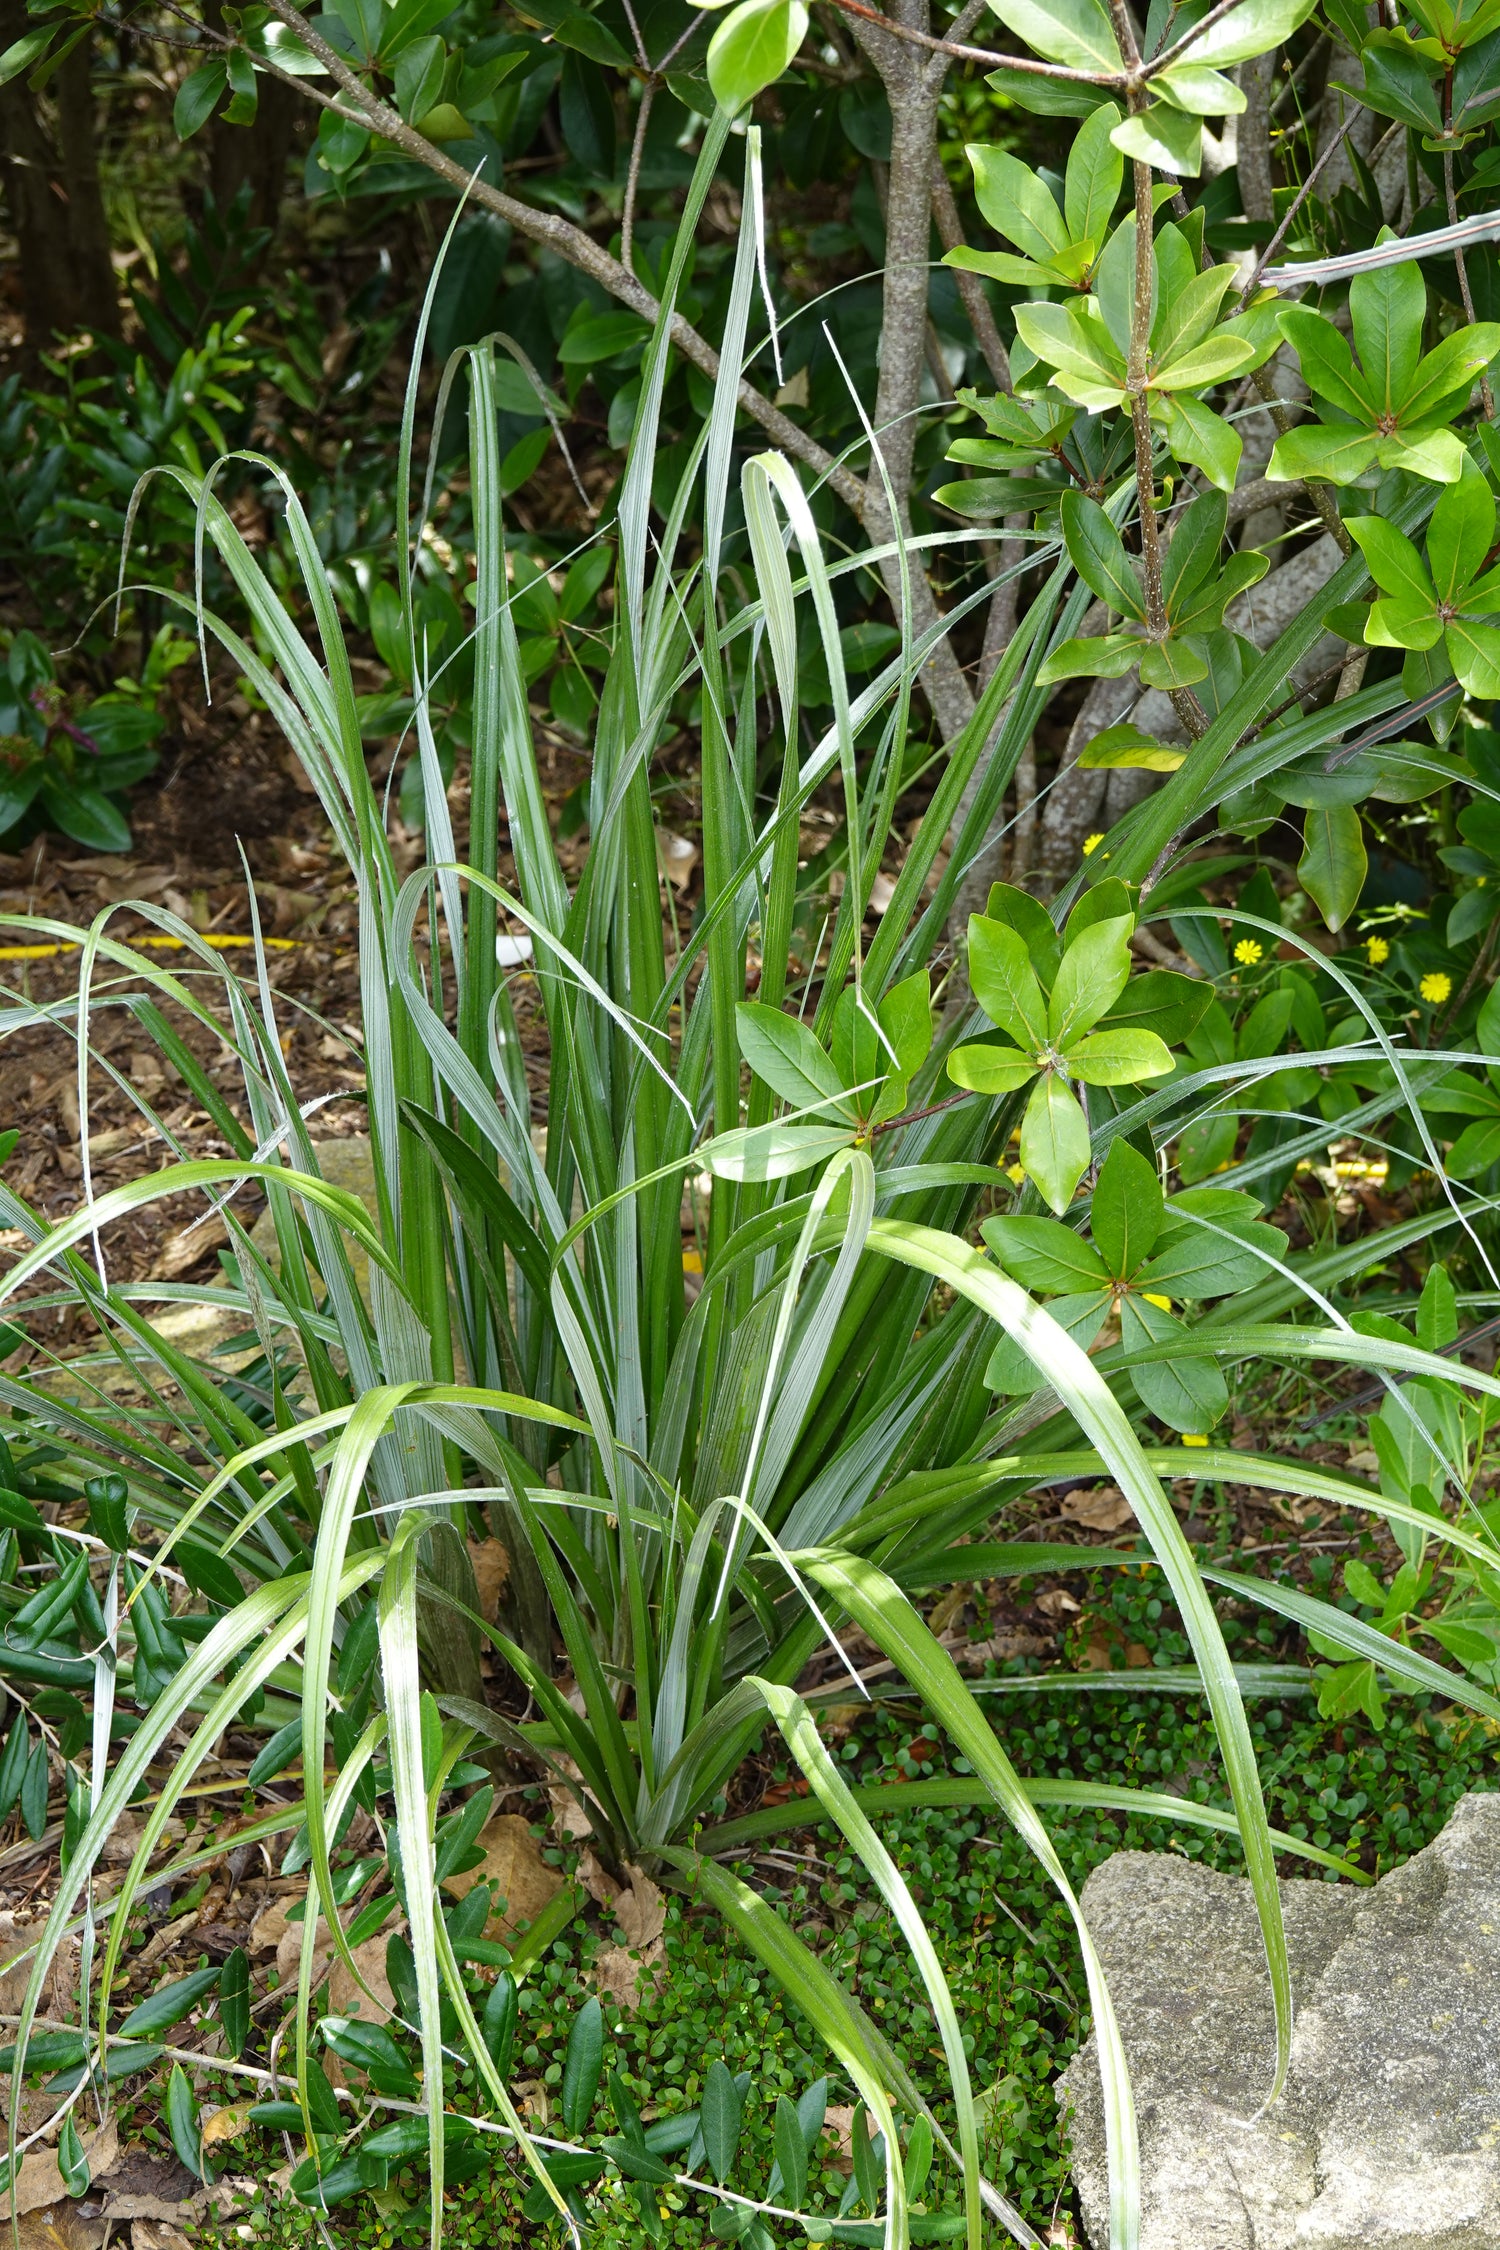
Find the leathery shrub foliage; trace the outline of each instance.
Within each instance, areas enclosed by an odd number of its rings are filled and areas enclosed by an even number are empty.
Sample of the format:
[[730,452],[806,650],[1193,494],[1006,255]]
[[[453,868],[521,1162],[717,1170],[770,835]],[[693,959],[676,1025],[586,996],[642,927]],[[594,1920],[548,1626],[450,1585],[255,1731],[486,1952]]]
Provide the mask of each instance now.
[[[283,1061],[269,976],[235,978],[160,908],[136,909],[188,948],[183,972],[113,934],[84,931],[75,1024],[82,1116],[97,1010],[128,1005],[235,1153],[175,1162],[51,1225],[5,1190],[4,1218],[29,1244],[4,1281],[23,1316],[81,1304],[98,1326],[94,1359],[3,1380],[4,1399],[64,1452],[90,1503],[90,1531],[49,1526],[26,1483],[48,1466],[19,1445],[4,1508],[5,1669],[17,1696],[0,1799],[46,1815],[27,1694],[91,1695],[73,1724],[62,1873],[12,2046],[14,2090],[51,2037],[63,2162],[86,2179],[74,2112],[193,2008],[216,2003],[232,2055],[251,2036],[240,1962],[120,2016],[111,1993],[144,1870],[205,1757],[233,1720],[269,1737],[256,1781],[299,1759],[302,1793],[244,1830],[306,1872],[309,1939],[318,1926],[357,1981],[355,1947],[402,1919],[385,1952],[396,2011],[388,2026],[321,2005],[306,1941],[286,2041],[286,2085],[260,2106],[295,2138],[294,2188],[312,2209],[378,2192],[417,2158],[435,2244],[446,2182],[488,2162],[486,2139],[515,2146],[535,2221],[580,2237],[599,2201],[630,2197],[649,2234],[661,2190],[692,2197],[714,2236],[760,2242],[793,2221],[805,2240],[932,2240],[951,2230],[929,2203],[934,2166],[951,2163],[971,2247],[988,2220],[1037,2241],[987,2167],[963,2026],[925,1916],[880,1824],[897,1808],[831,1756],[797,1684],[813,1653],[847,1626],[898,1667],[952,1769],[909,1787],[909,1807],[977,1808],[1010,1832],[1055,1891],[1098,2038],[1109,2132],[1112,2250],[1139,2232],[1136,2118],[1107,1988],[1046,1810],[1116,1810],[1234,1836],[1253,1884],[1275,2004],[1274,2095],[1287,2067],[1290,1992],[1276,1853],[1344,1864],[1271,1825],[1245,1698],[1285,1685],[1285,1668],[1235,1662],[1214,1602],[1224,1594],[1299,1626],[1319,1657],[1324,1705],[1381,1716],[1390,1693],[1416,1690],[1497,1720],[1496,1526],[1471,1496],[1499,1383],[1448,1356],[1459,1322],[1440,1266],[1411,1309],[1354,1321],[1336,1293],[1370,1262],[1367,1245],[1293,1255],[1261,1214],[1265,1182],[1329,1140],[1320,1088],[1352,1088],[1341,1130],[1402,1110],[1437,1169],[1423,1098],[1441,1084],[1487,1108],[1490,1002],[1475,1047],[1393,1033],[1362,982],[1329,960],[1348,1017],[1315,1035],[1295,977],[1241,1023],[1184,974],[1138,958],[1152,922],[1209,919],[1192,837],[1306,810],[1302,881],[1332,931],[1363,881],[1359,803],[1463,780],[1494,794],[1456,750],[1391,737],[1485,697],[1500,637],[1486,620],[1494,504],[1489,425],[1469,394],[1500,347],[1500,326],[1447,320],[1404,245],[1376,244],[1303,280],[1327,308],[1206,258],[1202,215],[1176,209],[1204,120],[1235,112],[1231,74],[1291,36],[1304,0],[1251,0],[1201,25],[1146,28],[1094,1],[997,11],[1037,59],[1007,61],[1004,90],[1082,115],[1059,203],[1050,183],[974,152],[1018,254],[999,279],[1063,292],[1014,309],[1013,392],[976,402],[1002,513],[1023,516],[1025,608],[934,788],[873,935],[866,914],[904,780],[910,699],[958,614],[919,625],[912,597],[916,541],[894,554],[899,645],[851,687],[834,590],[867,554],[832,559],[803,483],[783,453],[744,461],[748,571],[722,569],[736,411],[760,246],[750,136],[721,372],[690,464],[653,515],[652,470],[672,307],[730,120],[781,62],[796,0],[725,20],[706,135],[643,367],[636,427],[614,522],[615,627],[592,741],[590,853],[570,881],[546,817],[511,610],[494,428],[496,359],[489,344],[462,353],[474,499],[472,772],[469,862],[456,861],[412,591],[414,383],[401,456],[397,555],[430,860],[403,881],[362,756],[357,699],[338,615],[295,491],[286,506],[306,636],[204,480],[174,471],[239,606],[200,621],[271,709],[310,776],[358,887],[374,1215],[321,1176]],[[792,2089],[773,2126],[776,2172],[733,2187],[742,2094],[731,2071],[705,2081],[690,2136],[644,2122],[629,2084],[607,2078],[601,2010],[574,2016],[545,2130],[511,2094],[521,1995],[579,1903],[571,1889],[511,1948],[485,1936],[489,1894],[444,1889],[473,1859],[492,1800],[484,1762],[495,1750],[536,1762],[571,1793],[605,1865],[719,1916],[775,1981],[854,2096],[852,2190],[842,2212],[810,2176],[820,2080]],[[959,1576],[1022,1579],[1099,1551],[982,1537],[997,1508],[1051,1480],[1111,1479],[1176,1603],[1184,1643],[1178,1683],[1202,1694],[1222,1776],[1220,1802],[1157,1795],[1139,1784],[1020,1772],[912,1596]],[[1244,1454],[1216,1444],[1228,1369],[1247,1360],[1371,1369],[1384,1387],[1373,1440],[1380,1484],[1261,1456],[1266,1492],[1313,1499],[1389,1525],[1403,1561],[1387,1585],[1369,1568],[1310,1592],[1207,1560],[1187,1544],[1162,1482],[1191,1458],[1207,1486],[1243,1478]],[[1166,773],[1045,907],[997,884],[967,930],[971,999],[934,1014],[933,969],[965,870],[1054,687],[1134,676],[1169,700],[1185,742],[1125,725],[1092,754]],[[729,1782],[773,1729],[907,1948],[947,2079],[940,2115],[873,2011],[725,1857],[752,1832],[722,1816]],[[1295,360],[1314,402],[1266,465],[1268,482],[1297,480],[1348,554],[1265,652],[1225,621],[1265,558],[1230,546],[1240,386]],[[156,1196],[198,1189],[230,1230],[229,1302],[259,1355],[252,1380],[193,1357],[152,1312],[171,1289],[109,1278],[110,1227]],[[663,717],[687,684],[699,698],[706,899],[680,948],[664,938],[651,797]],[[848,870],[813,981],[789,984],[801,813],[831,780],[842,793]],[[528,937],[550,1046],[544,1156],[496,937]],[[94,1887],[99,1856],[169,1737],[176,1756],[122,1882]],[[213,1022],[238,1058],[247,1128],[173,1033],[168,1007]],[[1344,635],[1343,693],[1330,711],[1284,707],[1287,681],[1326,628]],[[64,1939],[80,1930],[87,1968],[78,2025],[38,2029],[39,1999]],[[482,1513],[512,1558],[501,1622],[481,1618],[464,1531]],[[1443,1207],[1384,1238],[1474,1240],[1485,1194],[1445,1182]],[[798,635],[816,635],[832,695],[833,724],[811,739],[798,722]],[[689,1300],[678,1224],[684,1174],[711,1182],[701,1287]],[[1426,43],[1379,33],[1370,85],[1432,86]],[[185,2162],[212,2170],[179,2066],[166,2121]],[[352,1870],[332,1861],[354,1809],[373,1812],[384,1848]],[[274,1263],[249,1239],[234,1192],[263,1185],[276,1223]],[[483,1700],[480,1645],[528,1691],[524,1718]],[[1276,913],[1237,908],[1247,943],[1313,950]],[[1205,1133],[1264,1106],[1274,1141],[1206,1145]]]

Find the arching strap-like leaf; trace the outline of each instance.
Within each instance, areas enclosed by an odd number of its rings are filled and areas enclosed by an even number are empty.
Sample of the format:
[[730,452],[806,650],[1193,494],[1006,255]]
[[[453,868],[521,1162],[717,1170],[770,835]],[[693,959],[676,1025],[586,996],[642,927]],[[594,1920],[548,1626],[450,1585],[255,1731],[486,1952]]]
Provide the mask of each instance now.
[[1281,2089],[1289,2062],[1292,1996],[1286,1939],[1269,1826],[1246,1715],[1213,1604],[1169,1501],[1123,1409],[1092,1361],[1044,1310],[967,1243],[936,1230],[876,1219],[868,1237],[869,1247],[934,1275],[981,1307],[1027,1352],[1107,1464],[1164,1569],[1190,1639],[1214,1720],[1261,1925],[1273,1993],[1277,2032],[1276,2064],[1271,2099]]

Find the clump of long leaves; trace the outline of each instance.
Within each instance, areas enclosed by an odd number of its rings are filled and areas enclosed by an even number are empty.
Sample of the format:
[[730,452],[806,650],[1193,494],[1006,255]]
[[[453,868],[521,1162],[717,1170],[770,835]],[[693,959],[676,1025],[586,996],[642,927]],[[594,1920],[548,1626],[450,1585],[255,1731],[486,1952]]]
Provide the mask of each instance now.
[[[1400,1529],[1416,1567],[1443,1546],[1480,1574],[1500,1563],[1486,1519],[1449,1520],[1435,1494],[1464,1475],[1451,1402],[1500,1385],[1437,1355],[1441,1337],[1356,1334],[1328,1293],[1370,1260],[1367,1247],[1294,1264],[1247,1199],[1255,1164],[1165,1206],[1149,1161],[1216,1094],[1243,1103],[1277,1058],[1172,1066],[1185,980],[1128,979],[1141,872],[1063,901],[1023,948],[1027,977],[976,970],[979,1007],[934,1038],[929,973],[954,897],[1043,703],[1036,676],[1090,603],[1059,542],[1036,545],[1037,590],[969,729],[955,741],[872,942],[864,920],[902,784],[908,697],[928,650],[913,636],[856,697],[843,668],[833,581],[872,558],[827,563],[806,494],[775,455],[743,467],[754,589],[719,572],[757,245],[742,233],[714,403],[669,512],[653,524],[650,487],[668,332],[654,333],[617,520],[616,632],[593,744],[588,863],[570,889],[547,817],[508,599],[489,345],[468,351],[476,578],[470,858],[457,865],[424,694],[416,700],[431,863],[400,879],[364,761],[351,665],[316,547],[294,491],[285,497],[313,639],[275,593],[206,482],[189,487],[250,624],[202,614],[302,758],[356,883],[374,1212],[323,1179],[280,1043],[289,1003],[265,969],[242,984],[195,934],[149,903],[134,909],[188,949],[180,970],[94,924],[68,1009],[8,1002],[5,1029],[72,1016],[85,1118],[99,1011],[127,1008],[224,1135],[229,1158],[172,1162],[49,1227],[7,1190],[2,1214],[29,1239],[3,1295],[87,1310],[99,1349],[0,1392],[91,1472],[92,1533],[50,1534],[20,1493],[13,1522],[42,1591],[5,1590],[11,1676],[93,1683],[92,1757],[76,1771],[61,1884],[33,1963],[14,2056],[17,2089],[45,1978],[68,1931],[85,1933],[83,2038],[69,2106],[98,2097],[122,2037],[112,1995],[135,1898],[181,1798],[231,1722],[267,1730],[266,1772],[300,1750],[303,1793],[243,1833],[284,1837],[309,1882],[293,2044],[296,2100],[266,2110],[305,2141],[298,2187],[315,2205],[373,2183],[420,2137],[430,2171],[433,2242],[465,2131],[509,2135],[560,2222],[580,2225],[578,2153],[529,2136],[508,2097],[506,2009],[559,1914],[532,1929],[477,2014],[462,1963],[497,1960],[442,1882],[465,1863],[488,1805],[474,1757],[513,1752],[575,1795],[605,1863],[680,1888],[723,1917],[795,1995],[880,2136],[884,2240],[900,2246],[933,2138],[961,2168],[969,2245],[991,2215],[1021,2244],[1037,2236],[984,2178],[963,2033],[922,1916],[877,1830],[889,1793],[853,1790],[824,1750],[798,1677],[847,1621],[875,1642],[972,1770],[928,1794],[998,1804],[1049,1872],[1078,1923],[1107,2099],[1113,2250],[1138,2235],[1136,2120],[1108,1989],[1040,1808],[1114,1804],[1239,1832],[1263,1925],[1284,2074],[1291,2002],[1274,1854],[1328,1857],[1269,1829],[1242,1700],[1285,1676],[1235,1672],[1210,1587],[1293,1617],[1343,1661],[1500,1717],[1480,1667],[1459,1675],[1410,1647],[1410,1634],[1240,1573],[1200,1571],[1163,1489],[1182,1459],[1145,1430],[1167,1364],[1188,1396],[1171,1427],[1211,1428],[1220,1363],[1273,1353],[1419,1377],[1397,1404],[1429,1453],[1408,1497],[1275,1459],[1256,1465],[1263,1487],[1377,1511]],[[1113,1477],[1171,1583],[1218,1733],[1231,1807],[1021,1776],[911,1597],[946,1578],[1065,1568],[1071,1549],[969,1544],[1003,1503],[1055,1478]],[[859,2004],[719,1854],[797,1813],[702,1825],[769,1724],[864,1864],[918,1960],[945,2057],[950,2134]],[[177,1344],[159,1306],[207,1292],[109,1279],[109,1228],[153,1199],[193,1188],[224,1212],[248,1367]],[[705,910],[682,952],[665,944],[650,775],[664,716],[686,682],[701,692]],[[813,993],[787,988],[802,808],[830,776],[843,786],[849,872]],[[314,2010],[315,1924],[357,1979],[352,1941],[404,1912],[385,2046]],[[550,1049],[544,1155],[498,947],[500,918],[529,934]],[[1024,1112],[1055,1221],[1027,1186],[986,1252],[971,1237]],[[388,1845],[354,1929],[331,1854],[357,1803],[374,1811]],[[810,606],[835,696],[828,737],[802,742],[795,691],[799,607]],[[1122,1339],[1091,1354],[1041,1301],[1069,1260]],[[172,1746],[126,1876],[107,1897],[93,1881],[110,1830]],[[513,1564],[498,1627],[482,1620],[465,1536],[482,1515]],[[685,1173],[712,1175],[701,1290],[689,1297],[678,1216]],[[242,1074],[243,1123],[173,1025],[178,1014],[215,1028]],[[1156,1330],[1132,1237],[1172,1267],[1193,1319]],[[410,581],[414,373],[401,459],[402,582],[414,680],[423,678]],[[530,1696],[519,1721],[486,1705],[477,1657],[486,1638]],[[708,133],[664,296],[670,305],[725,135]],[[1372,1023],[1384,1063],[1404,1091],[1470,1057],[1403,1057]],[[1220,776],[1191,759],[1172,787],[1178,823],[1208,809]],[[279,1255],[262,1255],[233,1199],[252,1180],[267,1194]],[[647,2187],[663,2166],[623,2119],[609,2161]],[[370,2078],[341,2109],[316,2058],[319,2036]],[[1242,1481],[1244,1454],[1203,1446],[1194,1474]],[[454,2072],[471,2058],[488,2106],[463,2114]],[[143,1714],[111,1763],[115,1699]],[[426,2121],[381,2123],[404,2083]],[[1274,1161],[1327,1144],[1316,1116]],[[998,897],[988,923],[1011,932],[1027,908]],[[682,529],[699,490],[704,535],[690,554]],[[681,2178],[719,2195],[701,2149]],[[102,1591],[66,1552],[105,1557]],[[498,875],[503,810],[515,881]]]

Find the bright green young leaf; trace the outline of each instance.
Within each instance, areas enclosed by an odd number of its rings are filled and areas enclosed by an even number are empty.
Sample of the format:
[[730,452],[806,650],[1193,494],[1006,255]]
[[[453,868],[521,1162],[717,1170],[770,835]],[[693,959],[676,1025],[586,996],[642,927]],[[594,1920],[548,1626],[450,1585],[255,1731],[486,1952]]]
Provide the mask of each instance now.
[[1165,1205],[1160,1179],[1154,1165],[1122,1138],[1113,1143],[1099,1173],[1092,1200],[1090,1222],[1095,1243],[1112,1276],[1126,1279],[1148,1256],[1161,1231]]
[[1139,667],[1143,685],[1167,691],[1190,687],[1210,677],[1206,657],[1190,641],[1173,636],[1159,642],[1145,642]]
[[1494,542],[1496,510],[1494,498],[1483,474],[1472,468],[1455,483],[1444,488],[1434,507],[1427,532],[1427,555],[1437,593],[1446,604],[1454,604],[1479,575]]
[[1190,393],[1152,393],[1151,418],[1163,427],[1170,447],[1180,459],[1200,469],[1217,489],[1226,493],[1234,491],[1243,451],[1243,440],[1232,424]]
[[1081,70],[1104,73],[1119,73],[1123,67],[1106,8],[1097,0],[1049,0],[1045,6],[1038,0],[989,0],[999,19],[1043,59]]
[[1102,103],[1080,126],[1069,152],[1065,176],[1064,209],[1068,230],[1073,239],[1103,244],[1123,184],[1123,160],[1108,137],[1121,114],[1113,102]]
[[[1205,342],[1213,332],[1226,291],[1238,276],[1233,266],[1219,266],[1193,275],[1180,289],[1163,288],[1152,325],[1150,341],[1153,366],[1164,367],[1182,360]],[[1225,330],[1225,338],[1246,361],[1254,348],[1247,337],[1229,335]]]
[[987,919],[1004,923],[1016,931],[1025,945],[1031,966],[1044,987],[1050,989],[1061,957],[1061,937],[1046,908],[1028,893],[1003,881],[991,885],[985,911]]
[[[980,1233],[1005,1272],[1029,1291],[1049,1294],[1096,1290],[1107,1287],[1112,1271],[1125,1270],[1106,1263],[1106,1257],[1074,1229],[1056,1221],[1029,1216],[993,1216],[981,1222]],[[1097,1190],[1094,1216],[1097,1224]]]
[[1133,670],[1140,660],[1144,643],[1139,639],[1122,633],[1107,636],[1068,639],[1050,654],[1038,670],[1038,683],[1045,686],[1076,677],[1119,678]]
[[1347,522],[1349,533],[1364,553],[1372,576],[1382,592],[1399,598],[1419,608],[1434,609],[1436,597],[1432,579],[1414,544],[1378,514],[1350,517]]
[[1124,374],[1123,355],[1117,353],[1107,330],[1099,323],[1080,318],[1077,306],[1036,303],[1017,306],[1013,315],[1018,335],[1036,358],[1047,365],[1114,386],[1123,395]]
[[1181,766],[1187,754],[1185,748],[1159,743],[1128,722],[1104,730],[1090,741],[1079,755],[1078,763],[1081,769],[1137,769],[1169,773]]
[[1035,1060],[1016,1048],[992,1044],[972,1043],[958,1047],[948,1058],[948,1074],[954,1083],[971,1091],[991,1096],[1017,1090],[1035,1076],[1038,1066]]
[[1111,133],[1112,143],[1128,157],[1174,175],[1197,178],[1202,168],[1202,119],[1161,101],[1141,112],[1127,117]]
[[881,1028],[894,1054],[895,1066],[909,1079],[921,1067],[931,1047],[933,1035],[931,989],[925,969],[893,986],[879,1001],[877,1013]]
[[1250,365],[1256,356],[1252,340],[1221,330],[1168,364],[1157,368],[1151,378],[1153,388],[1170,393],[1204,387]]
[[1009,153],[996,147],[974,144],[965,149],[974,176],[976,197],[982,214],[993,230],[1012,242],[1028,258],[1045,265],[1070,247],[1070,229],[1053,195],[1035,173]]
[[1354,482],[1374,463],[1382,441],[1360,430],[1304,423],[1278,437],[1265,472],[1270,481],[1312,480],[1344,484]]
[[1157,98],[1188,114],[1202,118],[1210,118],[1242,113],[1246,106],[1246,97],[1233,81],[1214,69],[1196,67],[1189,61],[1163,69],[1151,83]]
[[1021,1127],[1019,1155],[1022,1167],[1054,1212],[1067,1210],[1091,1157],[1089,1127],[1077,1100],[1054,1073],[1044,1072],[1028,1100]]
[[1279,315],[1280,330],[1297,354],[1303,375],[1314,395],[1343,410],[1367,429],[1373,426],[1376,412],[1367,381],[1355,367],[1349,343],[1334,323],[1307,306],[1286,307]]
[[1312,13],[1316,0],[1253,0],[1253,4],[1234,10],[1212,26],[1188,48],[1187,54],[1195,64],[1223,68],[1252,58],[1283,44]]
[[1066,1051],[1110,1009],[1124,991],[1130,976],[1129,938],[1134,920],[1127,914],[1088,926],[1066,947],[1053,988],[1047,1016],[1046,1035],[1057,1049]]
[[1351,323],[1367,390],[1378,415],[1399,416],[1414,385],[1421,356],[1422,335],[1427,311],[1427,290],[1420,266],[1414,262],[1357,275],[1349,287],[1349,306]]
[[[1416,650],[1431,650],[1443,636],[1443,623],[1431,598],[1425,600],[1396,597],[1375,601],[1366,612],[1364,638],[1367,645]],[[1330,801],[1325,792],[1318,802]],[[1351,792],[1348,802],[1358,801]]]
[[[1069,307],[1074,327],[1098,339],[1112,361],[1123,368],[1129,359],[1133,323],[1136,280],[1136,224],[1133,216],[1126,216],[1112,232],[1096,265],[1092,305]],[[1159,251],[1152,260],[1152,321],[1158,310],[1163,263]]]
[[735,116],[763,90],[780,79],[800,49],[809,24],[805,0],[742,0],[717,27],[707,53],[708,80],[721,109]]
[[1074,1042],[1066,1049],[1066,1062],[1070,1074],[1084,1084],[1098,1086],[1132,1085],[1170,1074],[1174,1068],[1171,1052],[1156,1033],[1148,1030],[1103,1028]]
[[1500,629],[1476,623],[1461,615],[1448,623],[1445,636],[1447,651],[1455,673],[1470,694],[1484,701],[1492,701],[1500,696]]
[[1411,388],[1401,406],[1401,424],[1406,430],[1449,409],[1460,410],[1479,375],[1500,353],[1500,324],[1483,321],[1456,329],[1438,343],[1421,361]]
[[969,973],[974,995],[992,1022],[1028,1054],[1044,1047],[1048,1033],[1048,1012],[1025,942],[1013,927],[981,916],[971,916],[968,929]]
[[792,1017],[761,1002],[741,1002],[736,1009],[736,1026],[742,1055],[751,1068],[772,1090],[796,1109],[806,1109],[825,1104],[850,1115],[849,1103],[836,1070],[809,1028]]

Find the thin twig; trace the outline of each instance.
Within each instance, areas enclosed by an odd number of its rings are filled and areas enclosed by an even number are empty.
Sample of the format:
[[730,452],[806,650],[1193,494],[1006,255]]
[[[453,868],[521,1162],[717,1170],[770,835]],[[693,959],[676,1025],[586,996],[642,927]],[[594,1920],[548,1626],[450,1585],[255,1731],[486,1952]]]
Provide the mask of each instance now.
[[1217,0],[1217,4],[1210,8],[1203,18],[1183,34],[1174,44],[1157,55],[1140,70],[1140,77],[1147,82],[1158,73],[1176,64],[1185,52],[1219,22],[1245,4],[1245,0]]
[[[1468,279],[1464,246],[1455,244],[1454,255],[1457,275],[1466,322],[1471,327],[1476,325],[1475,309]],[[1450,227],[1458,226],[1458,215],[1452,150],[1443,152],[1443,172],[1446,206]],[[1444,122],[1446,130],[1451,134],[1454,70],[1451,62],[1444,79]],[[1495,405],[1487,371],[1482,368],[1479,379],[1486,420],[1495,420]]]
[[[630,308],[653,322],[662,308],[652,293],[582,229],[561,217],[527,205],[475,177],[409,125],[390,104],[371,92],[346,60],[321,37],[290,0],[268,0],[273,11],[324,68],[350,104],[348,109],[317,92],[306,78],[265,66],[300,94],[353,120],[404,152],[454,188],[589,275]],[[738,385],[738,403],[783,450],[812,469],[857,513],[864,514],[865,490],[855,473],[836,460],[743,378]],[[719,354],[679,313],[672,314],[670,340],[684,356],[712,379],[718,376]]]
[[884,33],[923,47],[935,53],[1060,80],[1099,86],[1106,89],[1127,90],[1128,82],[1123,73],[1093,73],[946,40],[899,23],[860,0],[832,0],[845,13],[872,24]]
[[634,275],[633,256],[633,240],[635,209],[639,177],[643,159],[645,138],[657,83],[655,77],[648,77],[643,83],[623,203],[620,262],[628,274]]
[[[1330,141],[1311,169],[1282,218],[1241,293],[1238,310],[1245,309],[1260,286],[1264,275],[1320,175],[1351,131],[1358,114],[1355,110]],[[1404,130],[1398,125],[1394,131]]]

